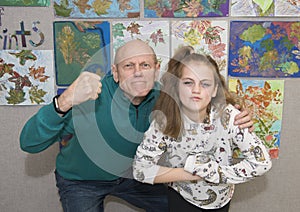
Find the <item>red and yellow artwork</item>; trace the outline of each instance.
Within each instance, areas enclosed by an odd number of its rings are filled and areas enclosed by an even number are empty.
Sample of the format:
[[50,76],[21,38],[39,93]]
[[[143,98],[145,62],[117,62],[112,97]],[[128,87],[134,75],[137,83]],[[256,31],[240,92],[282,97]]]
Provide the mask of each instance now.
[[244,99],[246,107],[253,113],[253,117],[255,129],[254,131],[258,137],[262,140],[269,151],[271,158],[278,158],[279,154],[280,140],[281,131],[282,113],[283,108],[284,86],[284,80],[253,80],[239,79],[229,78],[229,89],[236,94]]

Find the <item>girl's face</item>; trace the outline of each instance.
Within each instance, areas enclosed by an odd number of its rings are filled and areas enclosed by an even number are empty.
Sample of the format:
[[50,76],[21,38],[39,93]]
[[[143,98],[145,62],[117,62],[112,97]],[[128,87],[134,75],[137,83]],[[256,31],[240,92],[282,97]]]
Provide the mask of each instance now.
[[206,115],[206,109],[211,101],[212,97],[215,97],[217,92],[217,86],[215,86],[214,74],[213,73],[214,70],[209,66],[203,63],[193,61],[188,64],[188,66],[184,66],[182,72],[182,76],[179,82],[179,98],[182,105],[181,109],[184,114],[188,116],[192,120],[198,122],[202,122]]

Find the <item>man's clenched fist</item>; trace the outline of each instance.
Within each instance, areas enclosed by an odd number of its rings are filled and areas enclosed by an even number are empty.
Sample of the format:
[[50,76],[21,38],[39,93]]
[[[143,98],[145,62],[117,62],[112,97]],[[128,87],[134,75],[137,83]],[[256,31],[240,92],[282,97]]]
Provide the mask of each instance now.
[[100,81],[101,77],[98,75],[93,73],[87,72],[82,72],[78,77],[61,95],[58,99],[58,101],[59,109],[63,111],[68,111],[72,106],[77,105],[84,102],[88,100],[93,100],[97,99],[99,94],[101,93],[101,89],[102,85]]

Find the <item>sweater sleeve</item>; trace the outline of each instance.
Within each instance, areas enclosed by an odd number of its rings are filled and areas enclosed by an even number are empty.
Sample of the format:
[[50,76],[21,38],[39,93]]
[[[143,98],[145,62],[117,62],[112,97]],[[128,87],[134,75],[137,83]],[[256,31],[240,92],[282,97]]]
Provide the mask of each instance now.
[[52,104],[44,106],[33,116],[26,122],[20,134],[20,146],[22,150],[31,153],[37,153],[43,151],[55,142],[59,140],[60,135],[65,125],[65,121],[70,117],[70,112],[63,117],[57,114],[54,109]]
[[165,151],[165,144],[162,138],[162,133],[155,127],[155,123],[152,122],[149,129],[145,132],[144,137],[142,143],[138,146],[134,160],[133,165],[133,175],[136,180],[146,183],[153,184],[160,167],[158,164],[158,162],[162,155]]

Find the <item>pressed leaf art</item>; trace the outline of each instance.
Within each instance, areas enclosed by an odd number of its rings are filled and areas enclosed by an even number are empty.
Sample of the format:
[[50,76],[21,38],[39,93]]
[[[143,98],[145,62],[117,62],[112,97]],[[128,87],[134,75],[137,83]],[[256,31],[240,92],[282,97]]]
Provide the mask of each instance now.
[[[251,80],[229,78],[229,89],[234,92],[239,96],[243,98],[247,107],[253,114],[253,119],[255,128],[254,131],[258,137],[262,140],[269,151],[271,158],[278,158],[279,153],[280,141],[281,130],[282,116],[283,105],[284,91],[284,80]],[[237,156],[240,153],[235,152]]]
[[0,6],[29,6],[27,7],[34,6],[50,6],[50,0],[0,0]]
[[229,49],[230,47],[228,73],[230,76],[243,77],[300,77],[299,66],[300,68],[300,22],[275,22],[255,21],[251,22],[245,21],[232,21],[230,27],[230,42]]
[[47,104],[51,102],[54,94],[54,79],[53,56],[53,51],[47,50],[0,50],[0,105],[26,105]]
[[251,0],[257,5],[259,5],[257,6],[261,9],[262,13],[264,13],[272,6],[273,2],[273,0]]
[[300,16],[300,0],[276,0],[275,9],[275,16],[291,16],[295,17],[296,16]]
[[109,22],[90,21],[73,21],[64,21],[60,22],[54,22],[54,43],[55,59],[56,81],[57,86],[68,86],[77,78],[82,71],[87,71],[95,73],[102,76],[109,72],[110,72],[110,49],[109,45],[110,41],[110,29]]
[[231,16],[274,16],[274,10],[276,2],[277,1],[271,0],[232,0],[231,3]]
[[134,18],[139,17],[140,13],[140,7],[139,0],[54,0],[54,8],[56,17],[75,18],[122,18],[120,17],[129,18]]
[[188,45],[193,46],[197,53],[207,54],[211,55],[218,64],[221,72],[225,76],[225,71],[227,67],[227,39],[228,25],[226,21],[221,21],[199,20],[195,20],[193,21],[173,21],[171,26],[172,48],[173,54],[179,47]]
[[229,6],[229,0],[144,0],[144,13],[145,17],[149,18],[162,17],[173,17],[182,18],[187,17],[191,18],[202,17],[211,17],[228,16]]
[[158,59],[161,64],[161,72],[163,72],[166,65],[170,58],[170,53],[169,49],[170,45],[169,36],[170,35],[169,30],[169,21],[114,21],[112,24],[113,48],[115,54],[116,49],[123,45],[127,42],[134,39],[138,39],[142,40],[146,42],[153,48],[157,55]]

